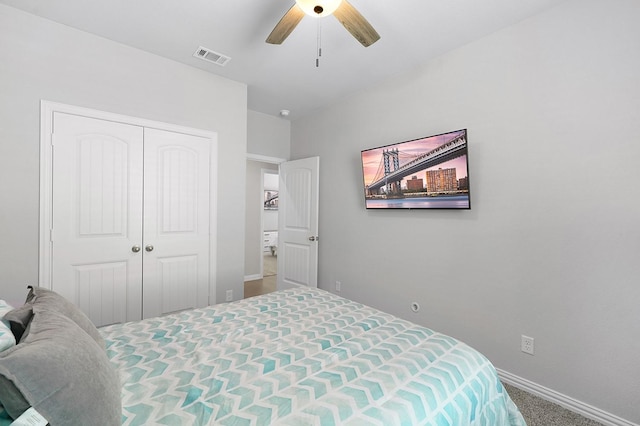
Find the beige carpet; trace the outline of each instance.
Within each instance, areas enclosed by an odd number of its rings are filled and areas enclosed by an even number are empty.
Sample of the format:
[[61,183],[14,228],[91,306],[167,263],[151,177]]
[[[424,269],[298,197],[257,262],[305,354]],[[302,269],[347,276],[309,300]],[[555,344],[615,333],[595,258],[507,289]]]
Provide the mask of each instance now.
[[550,402],[510,385],[504,384],[509,395],[521,412],[528,426],[602,426],[600,423],[582,416],[566,409],[556,404]]

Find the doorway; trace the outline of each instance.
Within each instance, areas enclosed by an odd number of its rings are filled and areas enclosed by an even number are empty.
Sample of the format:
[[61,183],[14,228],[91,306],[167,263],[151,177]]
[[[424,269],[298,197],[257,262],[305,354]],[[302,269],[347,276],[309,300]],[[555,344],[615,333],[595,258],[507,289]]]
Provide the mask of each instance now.
[[[317,287],[318,249],[319,156],[291,161],[273,162],[273,169],[278,172],[277,235],[276,252],[271,255],[277,258],[277,266],[275,290],[298,286]],[[265,191],[261,168],[249,159],[247,166],[247,205],[245,243],[245,298],[256,294],[250,286],[255,285],[264,286],[264,254],[272,245],[265,242],[265,230],[269,230],[269,226],[265,227],[261,218],[264,216],[265,204],[273,195]],[[261,263],[259,267],[251,264],[252,259]],[[258,245],[255,236],[261,239]],[[253,277],[249,271],[256,271]],[[256,205],[256,199],[261,200]]]
[[271,291],[275,290],[277,281],[278,217],[279,195],[279,173],[264,168],[262,171],[263,196],[262,207],[262,231],[263,240],[262,260],[263,292]]
[[247,163],[247,184],[245,244],[245,297],[250,297],[275,291],[276,287],[277,274],[278,212],[279,199],[278,194],[279,176],[278,172],[279,168],[278,164],[285,160],[259,156],[255,158],[249,155]]

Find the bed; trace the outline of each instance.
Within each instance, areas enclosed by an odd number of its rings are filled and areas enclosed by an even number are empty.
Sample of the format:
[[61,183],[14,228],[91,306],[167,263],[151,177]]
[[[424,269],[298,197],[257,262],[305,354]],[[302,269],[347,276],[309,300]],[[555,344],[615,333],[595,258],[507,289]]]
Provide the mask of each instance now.
[[[44,415],[52,424],[83,424],[81,418],[71,422],[51,421],[52,417],[66,419],[84,415],[84,410],[102,410],[90,416],[106,419],[95,424],[151,425],[339,425],[525,425],[523,418],[503,387],[492,364],[481,354],[458,340],[366,306],[318,289],[295,288],[234,302],[176,313],[166,316],[104,327],[96,334],[82,318],[64,322],[82,322],[82,345],[100,347],[105,355],[100,357],[100,367],[114,372],[115,379],[102,377],[93,385],[104,388],[79,390],[69,400],[40,401],[41,396],[27,395],[35,384],[17,385],[14,390],[23,391],[26,401]],[[0,355],[0,377],[10,378],[2,351]],[[42,290],[34,299],[55,298],[54,293]],[[31,321],[46,312],[35,304]],[[23,316],[8,316],[29,328]],[[60,387],[59,395],[78,381]],[[4,403],[5,391],[0,391],[0,402]],[[63,301],[65,309],[74,310]],[[86,394],[86,402],[78,402]]]

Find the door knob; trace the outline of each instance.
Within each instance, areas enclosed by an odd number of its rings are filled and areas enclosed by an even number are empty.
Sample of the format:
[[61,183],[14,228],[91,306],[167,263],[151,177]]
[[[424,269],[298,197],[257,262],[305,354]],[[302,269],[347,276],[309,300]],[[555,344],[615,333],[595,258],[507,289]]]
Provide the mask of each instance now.
[[134,245],[131,250],[132,250],[132,252],[136,253],[140,251],[141,250],[140,246],[136,245]]
[[153,245],[147,245],[145,248],[146,251],[149,252],[153,251],[154,247]]
[[312,236],[307,239],[310,241],[318,241],[319,239],[320,238],[316,236]]

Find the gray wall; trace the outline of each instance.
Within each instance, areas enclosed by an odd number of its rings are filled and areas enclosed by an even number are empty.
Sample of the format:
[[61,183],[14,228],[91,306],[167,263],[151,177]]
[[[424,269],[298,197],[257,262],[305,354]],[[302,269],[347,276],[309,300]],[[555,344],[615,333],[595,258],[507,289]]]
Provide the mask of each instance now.
[[248,115],[247,153],[282,159],[288,159],[290,154],[291,124],[288,120],[249,110]]
[[[292,159],[320,155],[320,287],[334,292],[334,281],[342,281],[342,295],[383,309],[461,339],[485,353],[498,368],[639,424],[640,284],[640,166],[640,83],[640,2],[633,0],[576,0],[561,3],[554,9],[447,54],[408,75],[399,76],[367,91],[346,97],[338,104],[292,123]],[[468,127],[472,211],[365,211],[359,150]],[[520,334],[535,337],[535,356],[520,353]],[[422,309],[414,315],[409,308],[411,301],[418,301]]]
[[[218,132],[219,170],[220,183],[218,189],[217,300],[223,300],[226,289],[233,289],[235,298],[243,296],[245,179],[247,134],[247,89],[244,85],[61,25],[0,5],[0,195],[0,293],[4,299],[22,301],[26,294],[25,284],[38,284],[39,168],[40,99],[47,100]],[[221,184],[232,176],[233,185]]]

